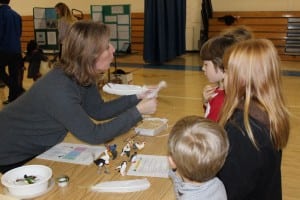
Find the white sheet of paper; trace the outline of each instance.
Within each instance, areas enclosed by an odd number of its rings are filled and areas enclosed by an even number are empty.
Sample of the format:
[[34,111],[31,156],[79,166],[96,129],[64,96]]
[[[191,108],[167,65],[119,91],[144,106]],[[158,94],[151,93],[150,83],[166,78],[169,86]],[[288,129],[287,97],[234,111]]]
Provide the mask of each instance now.
[[45,8],[38,8],[36,6],[33,10],[34,14],[34,18],[45,18]]
[[110,23],[114,22],[117,22],[117,17],[115,16],[105,16],[105,22],[112,22]]
[[52,160],[62,162],[72,163],[76,164],[89,165],[93,163],[94,159],[100,156],[100,154],[104,152],[106,148],[103,146],[96,146],[81,144],[63,143],[59,143],[45,152],[36,157],[40,159]]
[[111,37],[113,39],[117,39],[117,25],[115,24],[106,24],[108,25],[110,29]]
[[134,163],[132,163],[127,173],[127,175],[137,176],[141,176],[154,177],[168,178],[169,165],[167,156],[150,155],[138,154],[137,157],[137,161]]
[[92,11],[95,12],[102,12],[102,6],[100,5],[92,5]]
[[46,29],[47,25],[46,24],[46,20],[44,19],[35,19],[34,21],[34,25],[35,29]]
[[114,14],[120,14],[124,13],[124,10],[123,6],[119,5],[121,6],[117,5],[115,6],[111,6],[111,13]]
[[56,32],[54,31],[49,31],[48,33],[47,31],[48,45],[56,45],[57,43]]
[[46,45],[46,33],[43,31],[37,31],[36,34],[36,42],[40,45]]
[[124,39],[122,40],[126,39],[124,40],[129,40],[129,32],[125,31],[118,31],[118,39]]
[[130,20],[129,15],[119,15],[118,14],[117,19],[118,24],[129,24]]
[[130,27],[127,25],[118,25],[118,27],[117,27],[119,32],[129,32],[130,28],[129,30]]
[[102,22],[103,21],[102,18],[102,13],[93,13],[92,16],[93,21],[98,22]]

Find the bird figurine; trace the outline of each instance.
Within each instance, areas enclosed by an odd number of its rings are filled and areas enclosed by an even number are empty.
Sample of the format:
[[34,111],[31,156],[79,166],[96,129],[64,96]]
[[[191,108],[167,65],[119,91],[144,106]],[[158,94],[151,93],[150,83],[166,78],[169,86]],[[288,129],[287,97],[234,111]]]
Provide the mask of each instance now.
[[109,151],[105,150],[105,155],[104,155],[99,158],[94,160],[94,162],[99,168],[98,170],[99,174],[102,168],[103,167],[104,167],[104,171],[105,173],[109,173],[109,172],[106,166],[107,165],[109,164],[109,157],[108,152]]
[[108,148],[110,153],[111,153],[112,157],[112,160],[116,159],[117,155],[117,145],[115,144],[111,145],[108,145],[107,148]]
[[134,154],[132,154],[129,160],[131,163],[135,163],[137,159],[137,152],[134,152]]
[[130,157],[130,149],[131,151],[130,143],[127,143],[123,148],[121,154],[121,156],[127,155],[127,157]]
[[109,164],[110,157],[108,153],[108,152],[107,148],[104,152],[104,155],[100,157],[102,158],[101,159],[105,160],[105,163],[108,164]]
[[123,161],[120,166],[119,166],[115,169],[118,169],[121,175],[124,176],[126,175],[127,161]]
[[142,143],[136,142],[133,144],[133,148],[136,149],[140,150],[144,148],[145,144],[145,142],[140,142]]
[[107,161],[101,158],[94,160],[94,162],[97,166],[101,167],[105,165],[106,164],[108,164]]

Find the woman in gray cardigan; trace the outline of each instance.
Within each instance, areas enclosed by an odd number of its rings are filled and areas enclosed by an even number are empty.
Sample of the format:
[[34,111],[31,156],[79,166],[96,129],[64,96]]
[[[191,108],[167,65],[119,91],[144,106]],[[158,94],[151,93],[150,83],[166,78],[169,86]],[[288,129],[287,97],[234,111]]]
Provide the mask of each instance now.
[[[1,173],[25,163],[36,156],[62,141],[69,132],[82,141],[92,144],[101,144],[129,130],[138,122],[142,119],[142,114],[151,114],[155,112],[157,107],[157,102],[156,98],[146,98],[149,91],[136,95],[123,96],[117,99],[111,101],[105,102],[99,93],[97,85],[97,81],[102,74],[110,67],[115,49],[109,42],[110,38],[109,28],[103,24],[92,22],[79,21],[72,25],[64,44],[62,51],[62,57],[59,63],[45,76],[36,82],[30,89],[14,102],[4,107],[0,114],[0,169]],[[104,123],[95,123],[92,119],[99,121],[106,120]]]

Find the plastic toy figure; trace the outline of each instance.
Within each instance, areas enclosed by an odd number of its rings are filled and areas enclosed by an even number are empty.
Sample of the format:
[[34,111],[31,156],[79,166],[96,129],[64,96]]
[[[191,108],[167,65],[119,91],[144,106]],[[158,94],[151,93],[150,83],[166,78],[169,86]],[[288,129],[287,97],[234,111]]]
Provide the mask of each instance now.
[[99,170],[103,169],[101,168],[104,167],[104,171],[105,173],[109,173],[109,172],[105,165],[108,165],[109,163],[110,162],[102,158],[100,158],[95,160],[94,159],[94,163],[99,167],[98,172],[98,173],[102,172]]
[[113,161],[117,156],[117,145],[115,144],[111,145],[108,145],[106,146],[108,150],[111,155]]
[[105,165],[106,164],[108,164],[107,161],[101,158],[94,160],[94,162],[97,166],[101,167]]
[[144,148],[145,144],[145,142],[139,143],[140,142],[135,142],[133,145],[133,149],[137,149],[140,150]]
[[137,159],[137,152],[134,152],[133,156],[132,154],[129,161],[132,163],[135,163]]
[[100,157],[105,160],[108,165],[109,163],[109,161],[110,157],[108,153],[108,152],[107,148],[104,152],[104,155]]
[[120,166],[119,166],[115,169],[119,169],[119,171],[123,177],[124,175],[125,177],[126,173],[127,161],[123,161]]
[[127,143],[123,148],[121,154],[121,156],[124,156],[126,153],[127,157],[130,157],[130,149],[131,151],[130,143]]
[[106,173],[110,173],[109,172],[106,166],[104,166],[109,164],[109,158],[110,158],[108,154],[108,152],[109,151],[105,150],[105,155],[102,156],[98,159],[94,160],[94,163],[99,167],[99,171],[103,166],[105,168],[104,172]]
[[32,175],[29,175],[29,176],[25,174],[24,176],[25,177],[21,179],[17,179],[16,182],[23,182],[27,184],[32,184],[36,182],[38,180],[36,176]]

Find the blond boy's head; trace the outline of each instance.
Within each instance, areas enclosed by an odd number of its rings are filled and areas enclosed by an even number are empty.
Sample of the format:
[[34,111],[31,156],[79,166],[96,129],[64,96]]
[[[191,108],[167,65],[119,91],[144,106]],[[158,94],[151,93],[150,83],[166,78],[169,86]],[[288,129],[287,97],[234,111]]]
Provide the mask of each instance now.
[[223,165],[228,152],[229,144],[227,134],[223,128],[216,123],[199,116],[188,116],[179,120],[172,129],[169,137],[168,144],[169,157],[172,167],[175,167],[178,173],[184,178],[190,181],[201,182],[207,181],[216,176],[216,175]]

